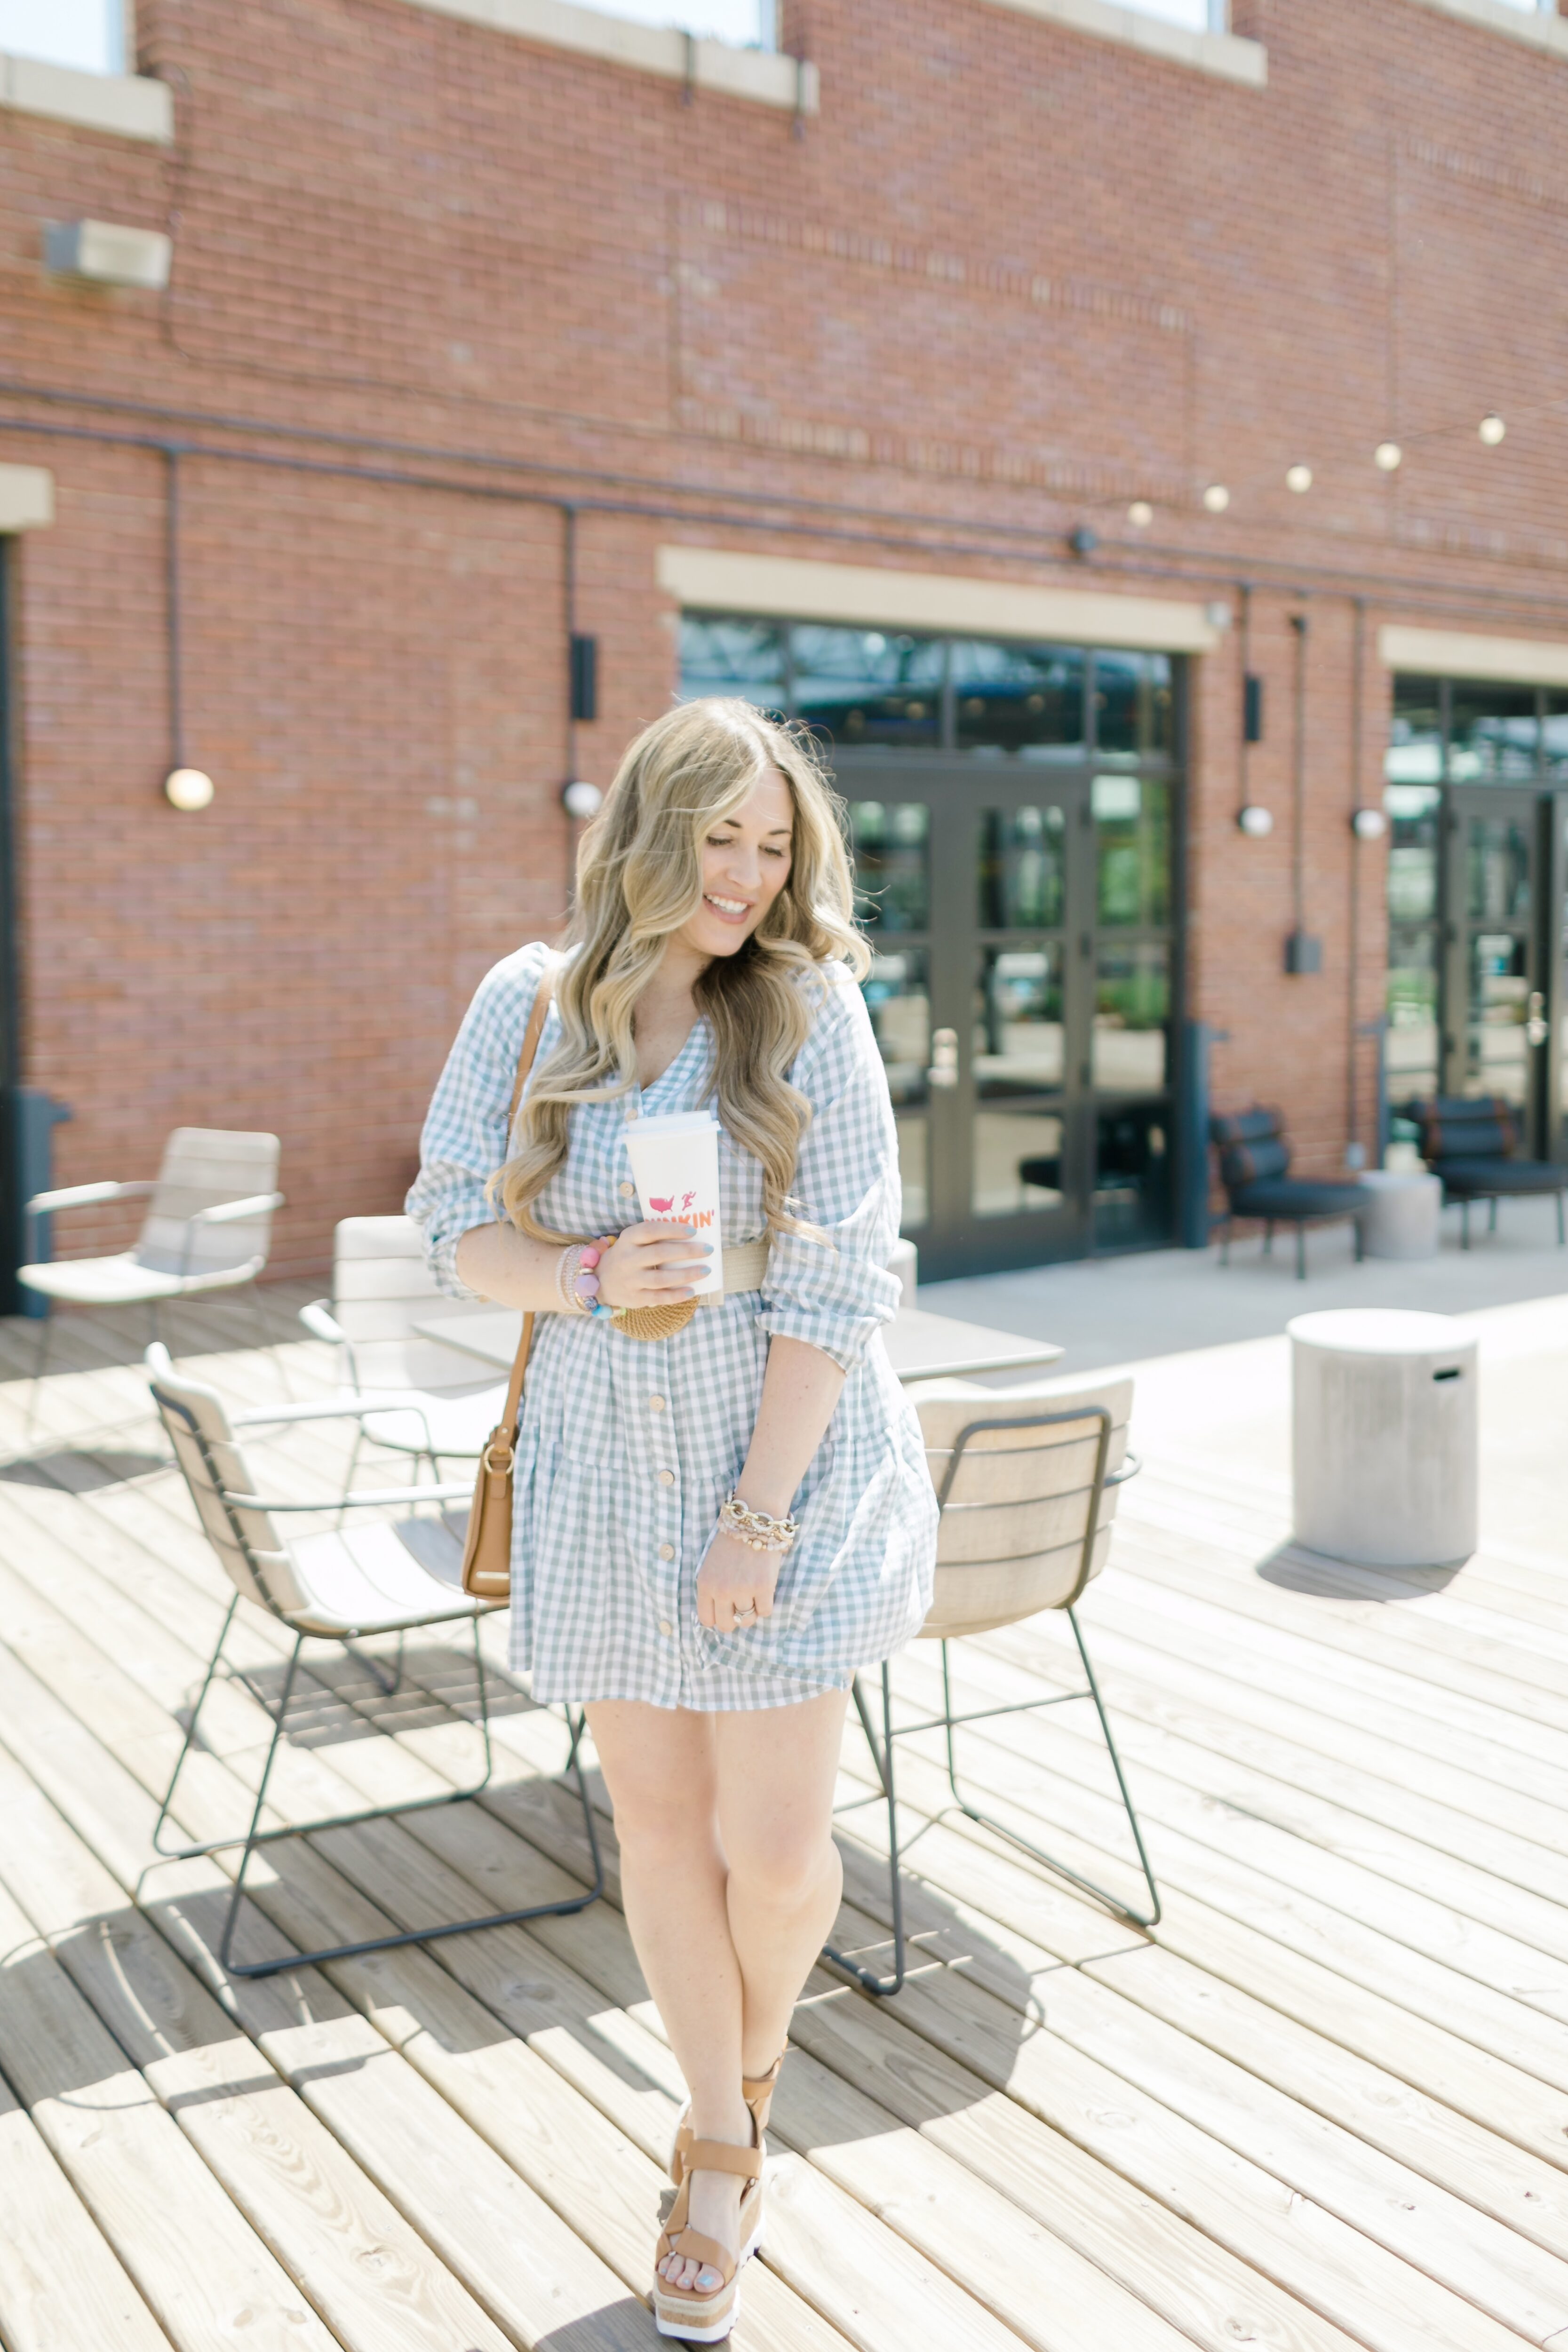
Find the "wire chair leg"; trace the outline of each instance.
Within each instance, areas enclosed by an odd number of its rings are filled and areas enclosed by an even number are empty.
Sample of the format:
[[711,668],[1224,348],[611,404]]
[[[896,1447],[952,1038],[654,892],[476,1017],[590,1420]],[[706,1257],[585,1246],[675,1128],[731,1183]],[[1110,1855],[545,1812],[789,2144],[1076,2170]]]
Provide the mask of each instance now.
[[253,1314],[258,1333],[260,1351],[271,1356],[285,1397],[292,1401],[293,1393],[281,1349],[273,1344],[258,1279],[253,1277],[248,1285]]
[[399,1631],[394,1668],[390,1675],[374,1655],[358,1648],[351,1641],[345,1641],[343,1646],[346,1654],[367,1673],[385,1696],[392,1696],[400,1688],[403,1677],[405,1633]]
[[960,1785],[956,1769],[948,1644],[942,1643],[943,1703],[947,1727],[948,1776],[952,1795],[961,1811],[968,1818],[986,1827],[1109,1907],[1115,1914],[1139,1928],[1152,1929],[1161,1918],[1161,1900],[1098,1685],[1074,1609],[1065,1610],[1088,1680],[1088,1692],[1074,1695],[1092,1698],[1131,1828],[1151,1906],[1146,1913],[1068,1866],[1003,1822],[970,1802]]
[[592,1885],[574,1896],[454,1922],[439,1923],[249,1964],[236,1963],[229,1955],[248,1858],[257,1846],[279,1839],[386,1820],[474,1798],[489,1785],[493,1769],[488,1683],[477,1616],[473,1623],[476,1682],[484,1762],[482,1774],[473,1784],[436,1798],[372,1809],[357,1813],[273,1830],[259,1828],[262,1801],[279,1743],[303,1636],[297,1638],[249,1831],[243,1839],[233,1838],[218,1843],[243,1848],[219,1953],[220,1964],[231,1978],[248,1979],[493,1927],[514,1925],[544,1916],[568,1916],[586,1908],[605,1893],[605,1870],[582,1754],[586,1712],[565,1709],[570,1743],[566,1766],[574,1780],[594,1871]]
[[[357,1470],[364,1440],[363,1423],[356,1420],[350,1459],[344,1476],[344,1496],[352,1491],[353,1477]],[[337,1516],[337,1528],[342,1529],[347,1507],[345,1503],[339,1506]]]
[[893,1933],[894,1966],[892,1975],[884,1977],[826,1944],[823,1955],[874,1996],[891,1997],[901,1989],[906,1978],[906,1942],[894,1780],[892,1710],[890,1663],[884,1662],[881,1668],[883,1734],[879,1744],[874,1731],[858,1675],[852,1685],[857,1710],[872,1752],[888,1808],[890,1894]]
[[285,1675],[281,1695],[273,1723],[272,1735],[258,1788],[249,1828],[243,1841],[217,1956],[219,1966],[226,1973],[244,1976],[257,1973],[258,1969],[234,1967],[231,1962],[231,1945],[244,1894],[244,1881],[248,1861],[256,1846],[270,1777],[281,1738],[304,1637],[296,1633]]
[[43,1380],[46,1374],[52,1344],[54,1310],[51,1303],[46,1301],[46,1312],[40,1319],[37,1339],[35,1349],[34,1368],[28,1400],[24,1433],[26,1439],[31,1440]]
[[192,1711],[183,1744],[158,1814],[151,1841],[155,1851],[169,1859],[184,1858],[205,1849],[184,1847],[167,1850],[161,1840],[171,1809],[178,1779],[196,1738],[198,1720],[221,1660],[224,1648],[237,1606],[239,1595],[237,1590],[230,1601],[195,1706]]

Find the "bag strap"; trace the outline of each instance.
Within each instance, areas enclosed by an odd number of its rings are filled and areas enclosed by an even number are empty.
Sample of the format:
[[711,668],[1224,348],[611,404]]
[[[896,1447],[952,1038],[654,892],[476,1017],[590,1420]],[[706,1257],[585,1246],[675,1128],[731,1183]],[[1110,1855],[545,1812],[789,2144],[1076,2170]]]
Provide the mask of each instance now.
[[552,998],[557,967],[553,961],[546,966],[537,989],[523,1037],[510,1101],[507,1132],[510,1144],[525,1086],[531,1070],[544,1024]]
[[[531,1073],[552,996],[557,967],[552,961],[545,969],[538,987],[524,1034],[511,1094],[507,1129],[510,1143],[527,1080]],[[515,1446],[524,1382],[533,1334],[534,1316],[531,1310],[523,1316],[520,1342],[510,1375],[502,1418],[499,1427],[505,1432],[510,1445]]]

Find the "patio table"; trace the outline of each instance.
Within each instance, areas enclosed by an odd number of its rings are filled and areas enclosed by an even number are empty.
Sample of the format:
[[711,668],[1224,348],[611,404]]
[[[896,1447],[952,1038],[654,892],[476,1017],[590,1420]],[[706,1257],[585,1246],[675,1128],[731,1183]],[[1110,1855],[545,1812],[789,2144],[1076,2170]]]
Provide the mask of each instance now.
[[[1058,1360],[1064,1349],[1056,1343],[1030,1339],[913,1308],[903,1308],[882,1331],[892,1370],[902,1381],[1040,1368]],[[468,1353],[490,1368],[509,1371],[516,1355],[521,1319],[518,1311],[500,1308],[445,1316],[434,1312],[412,1326],[419,1335]]]

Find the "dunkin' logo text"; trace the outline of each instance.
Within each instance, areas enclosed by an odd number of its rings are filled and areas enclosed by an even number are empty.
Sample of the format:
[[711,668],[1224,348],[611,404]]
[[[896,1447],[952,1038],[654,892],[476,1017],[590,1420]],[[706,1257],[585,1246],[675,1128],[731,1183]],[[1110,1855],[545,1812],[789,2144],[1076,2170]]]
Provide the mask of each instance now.
[[692,1207],[695,1193],[688,1193],[683,1196],[679,1212],[676,1211],[675,1196],[649,1196],[648,1206],[653,1214],[649,1221],[680,1223],[698,1229],[714,1225],[716,1213],[710,1210],[697,1210]]

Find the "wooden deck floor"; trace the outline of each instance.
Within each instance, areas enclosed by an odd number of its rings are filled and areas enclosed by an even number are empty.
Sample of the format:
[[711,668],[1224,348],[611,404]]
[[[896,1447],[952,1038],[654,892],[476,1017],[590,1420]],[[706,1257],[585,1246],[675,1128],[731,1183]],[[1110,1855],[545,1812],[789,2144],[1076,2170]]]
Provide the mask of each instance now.
[[[824,1972],[809,1985],[773,2116],[768,2251],[749,2271],[738,2345],[777,2352],[1184,2352],[1506,2351],[1526,2342],[1568,2352],[1568,1578],[1482,1555],[1453,1580],[1333,1571],[1289,1551],[1279,1490],[1241,1461],[1196,1470],[1157,1460],[1126,1494],[1111,1567],[1083,1611],[1167,1903],[1157,1936],[1136,1936],[943,1806],[935,1758],[905,1750],[918,1967],[905,1993],[879,2007]],[[6,2352],[328,2352],[615,2351],[656,2341],[643,2296],[678,2084],[613,1898],[580,1915],[228,1987],[211,1961],[228,1882],[216,1860],[154,1866],[148,1836],[227,1592],[148,1415],[131,1320],[70,1318],[28,1432],[29,1326],[0,1325],[0,2331]],[[584,1876],[582,1826],[559,1787],[561,1723],[510,1692],[499,1726],[502,1769],[485,1801],[269,1849],[243,1921],[246,1951],[272,1953],[558,1893]],[[393,1699],[333,1648],[314,1652],[275,1790],[286,1817],[450,1788],[472,1765],[460,1656],[427,1641]],[[1077,1706],[976,1728],[965,1752],[992,1809],[1049,1839],[1071,1865],[1132,1884],[1105,1757]],[[194,1837],[231,1827],[256,1781],[282,1645],[271,1621],[246,1611],[235,1651],[249,1679],[221,1685],[178,1811]],[[309,1342],[258,1352],[248,1318],[212,1305],[174,1338],[239,1402],[323,1390],[330,1368]],[[1066,1628],[1047,1619],[965,1648],[971,1688],[1004,1700],[1062,1682]],[[847,1815],[845,1945],[885,1953],[889,1901],[873,1808]],[[331,1488],[338,1440],[299,1432],[267,1457]],[[929,1696],[935,1655],[917,1648],[899,1676],[911,1700]],[[868,1782],[864,1748],[848,1739],[845,1793]]]

